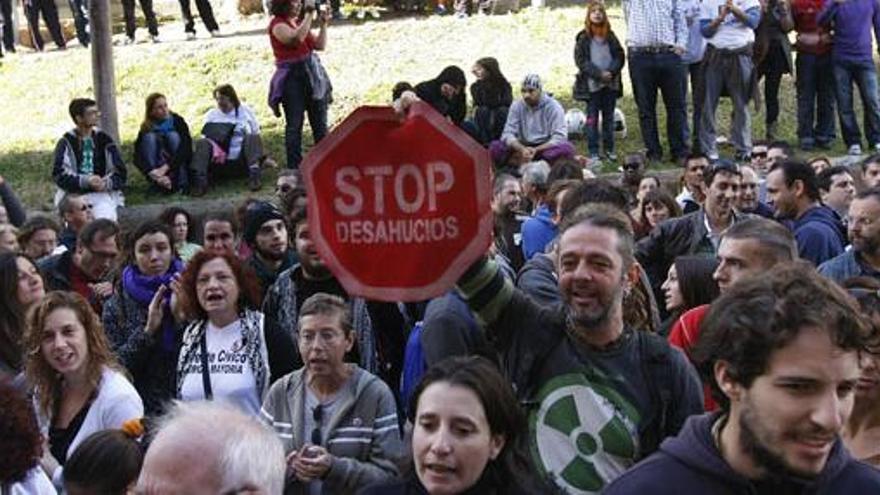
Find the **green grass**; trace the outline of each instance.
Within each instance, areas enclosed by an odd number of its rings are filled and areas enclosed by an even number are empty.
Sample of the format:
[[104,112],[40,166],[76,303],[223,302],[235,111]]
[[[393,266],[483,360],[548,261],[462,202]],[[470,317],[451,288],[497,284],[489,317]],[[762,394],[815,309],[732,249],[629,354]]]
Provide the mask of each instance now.
[[[543,75],[546,87],[569,109],[577,104],[571,100],[571,87],[574,79],[573,48],[575,36],[582,25],[583,6],[536,10],[527,9],[515,14],[461,20],[448,17],[400,18],[331,27],[328,49],[322,57],[333,82],[335,102],[330,109],[330,123],[338,122],[360,104],[386,104],[395,81],[405,80],[415,83],[435,76],[445,65],[456,64],[468,72],[475,59],[494,55],[513,84],[529,71]],[[143,99],[154,90],[167,94],[172,109],[186,118],[191,128],[200,129],[203,115],[212,107],[211,89],[219,83],[233,83],[243,100],[253,107],[263,128],[264,141],[272,156],[284,163],[283,120],[273,117],[266,104],[267,85],[273,71],[272,58],[262,20],[240,28],[241,35],[221,39],[114,47],[118,113],[123,153],[127,163],[131,162],[132,146],[143,112]],[[5,117],[0,125],[0,170],[31,208],[48,208],[54,189],[50,176],[52,151],[59,136],[71,126],[66,107],[71,98],[92,95],[90,56],[87,50],[73,49],[63,52],[17,55],[0,64],[0,101],[4,102]],[[619,104],[627,116],[629,137],[618,145],[619,155],[643,148],[628,75],[624,75],[625,95]],[[793,79],[785,77],[781,93],[780,137],[795,143],[795,100]],[[130,205],[154,202],[173,202],[181,197],[147,197],[145,179],[130,165],[127,198]],[[244,192],[244,181],[234,181],[215,188],[208,197],[226,197]],[[725,99],[719,109],[719,134],[725,133],[730,115],[730,103]],[[621,40],[627,34],[618,8],[610,11],[614,28]],[[763,112],[755,112],[752,104],[753,136],[764,135]],[[661,136],[665,144],[665,116],[661,102],[658,107]],[[311,144],[310,132],[306,126],[306,145]],[[833,152],[843,153],[842,143]]]

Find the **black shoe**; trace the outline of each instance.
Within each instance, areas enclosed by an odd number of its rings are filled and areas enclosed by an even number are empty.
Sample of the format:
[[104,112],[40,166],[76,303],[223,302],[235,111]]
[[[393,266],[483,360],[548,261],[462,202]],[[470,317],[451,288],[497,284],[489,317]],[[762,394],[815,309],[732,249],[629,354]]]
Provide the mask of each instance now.
[[196,183],[190,190],[190,195],[193,197],[200,197],[204,196],[207,192],[207,183]]

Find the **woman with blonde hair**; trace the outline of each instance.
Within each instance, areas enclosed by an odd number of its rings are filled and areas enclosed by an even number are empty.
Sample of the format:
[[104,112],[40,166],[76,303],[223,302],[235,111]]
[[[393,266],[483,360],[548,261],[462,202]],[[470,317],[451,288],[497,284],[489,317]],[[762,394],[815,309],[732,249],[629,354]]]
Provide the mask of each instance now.
[[42,431],[48,442],[48,450],[43,459],[43,468],[51,475],[56,486],[61,486],[62,467],[69,456],[84,439],[94,432],[110,428],[120,428],[126,420],[143,416],[142,401],[132,385],[123,374],[111,351],[99,318],[82,296],[72,292],[55,291],[48,294],[34,309],[29,318],[23,346],[27,356],[26,377],[35,394]]
[[182,117],[169,109],[167,99],[162,93],[152,93],[145,100],[145,115],[135,143],[134,164],[143,173],[152,187],[162,192],[187,191],[189,183],[188,177],[193,145],[188,125]]

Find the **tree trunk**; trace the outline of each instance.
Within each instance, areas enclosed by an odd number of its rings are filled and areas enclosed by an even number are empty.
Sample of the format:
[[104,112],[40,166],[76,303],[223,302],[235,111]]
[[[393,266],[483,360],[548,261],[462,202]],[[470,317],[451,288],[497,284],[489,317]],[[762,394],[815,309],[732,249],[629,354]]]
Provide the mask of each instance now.
[[119,144],[119,136],[115,88],[110,7],[109,0],[89,0],[92,66],[93,80],[95,99],[101,112],[100,123],[101,128],[111,136]]

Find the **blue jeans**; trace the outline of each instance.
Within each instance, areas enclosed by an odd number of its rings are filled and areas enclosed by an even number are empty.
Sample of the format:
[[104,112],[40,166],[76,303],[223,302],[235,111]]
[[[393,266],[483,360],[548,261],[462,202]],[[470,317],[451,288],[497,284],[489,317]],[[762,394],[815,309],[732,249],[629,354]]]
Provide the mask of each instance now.
[[307,113],[313,136],[313,140],[316,145],[327,133],[327,104],[325,100],[313,100],[312,95],[312,90],[303,62],[292,67],[284,85],[282,96],[282,105],[285,116],[285,138],[287,161],[287,168],[298,168],[302,160],[302,132],[305,114]]
[[656,108],[658,88],[662,96],[667,115],[666,130],[671,154],[675,157],[686,155],[688,150],[685,144],[687,132],[686,96],[687,72],[679,56],[672,52],[656,53],[635,52],[630,50],[628,55],[629,69],[634,96],[639,112],[639,122],[643,141],[647,149],[648,158],[662,160],[663,152],[658,135]]
[[830,54],[818,55],[803,53],[798,53],[796,60],[797,120],[797,133],[799,142],[803,145],[811,146],[816,143],[825,144],[834,140],[836,131],[834,109],[834,79]]
[[873,146],[880,143],[880,104],[878,100],[877,74],[873,61],[867,61],[859,62],[834,60],[833,65],[833,71],[842,133],[845,143],[849,146],[861,143],[861,135],[853,106],[853,82],[857,86],[861,97],[865,116],[865,132],[869,145]]
[[598,91],[590,93],[590,99],[587,104],[587,111],[586,130],[589,154],[596,157],[599,153],[599,117],[601,113],[602,126],[601,130],[602,144],[606,154],[614,152],[614,114],[616,99],[615,91],[608,88],[602,88]]
[[[145,134],[141,141],[141,147],[137,152],[141,154],[142,161],[147,165],[146,170],[148,172],[165,164],[169,165],[169,170],[168,175],[175,189],[184,189],[188,184],[188,172],[185,167],[179,169],[172,163],[172,159],[180,146],[181,142],[180,136],[175,130],[167,133],[151,132]],[[152,182],[148,175],[148,181]]]
[[151,170],[165,164],[169,164],[180,145],[181,139],[177,132],[173,131],[166,133],[150,132],[144,135],[142,142],[142,147],[139,151],[143,160]]

